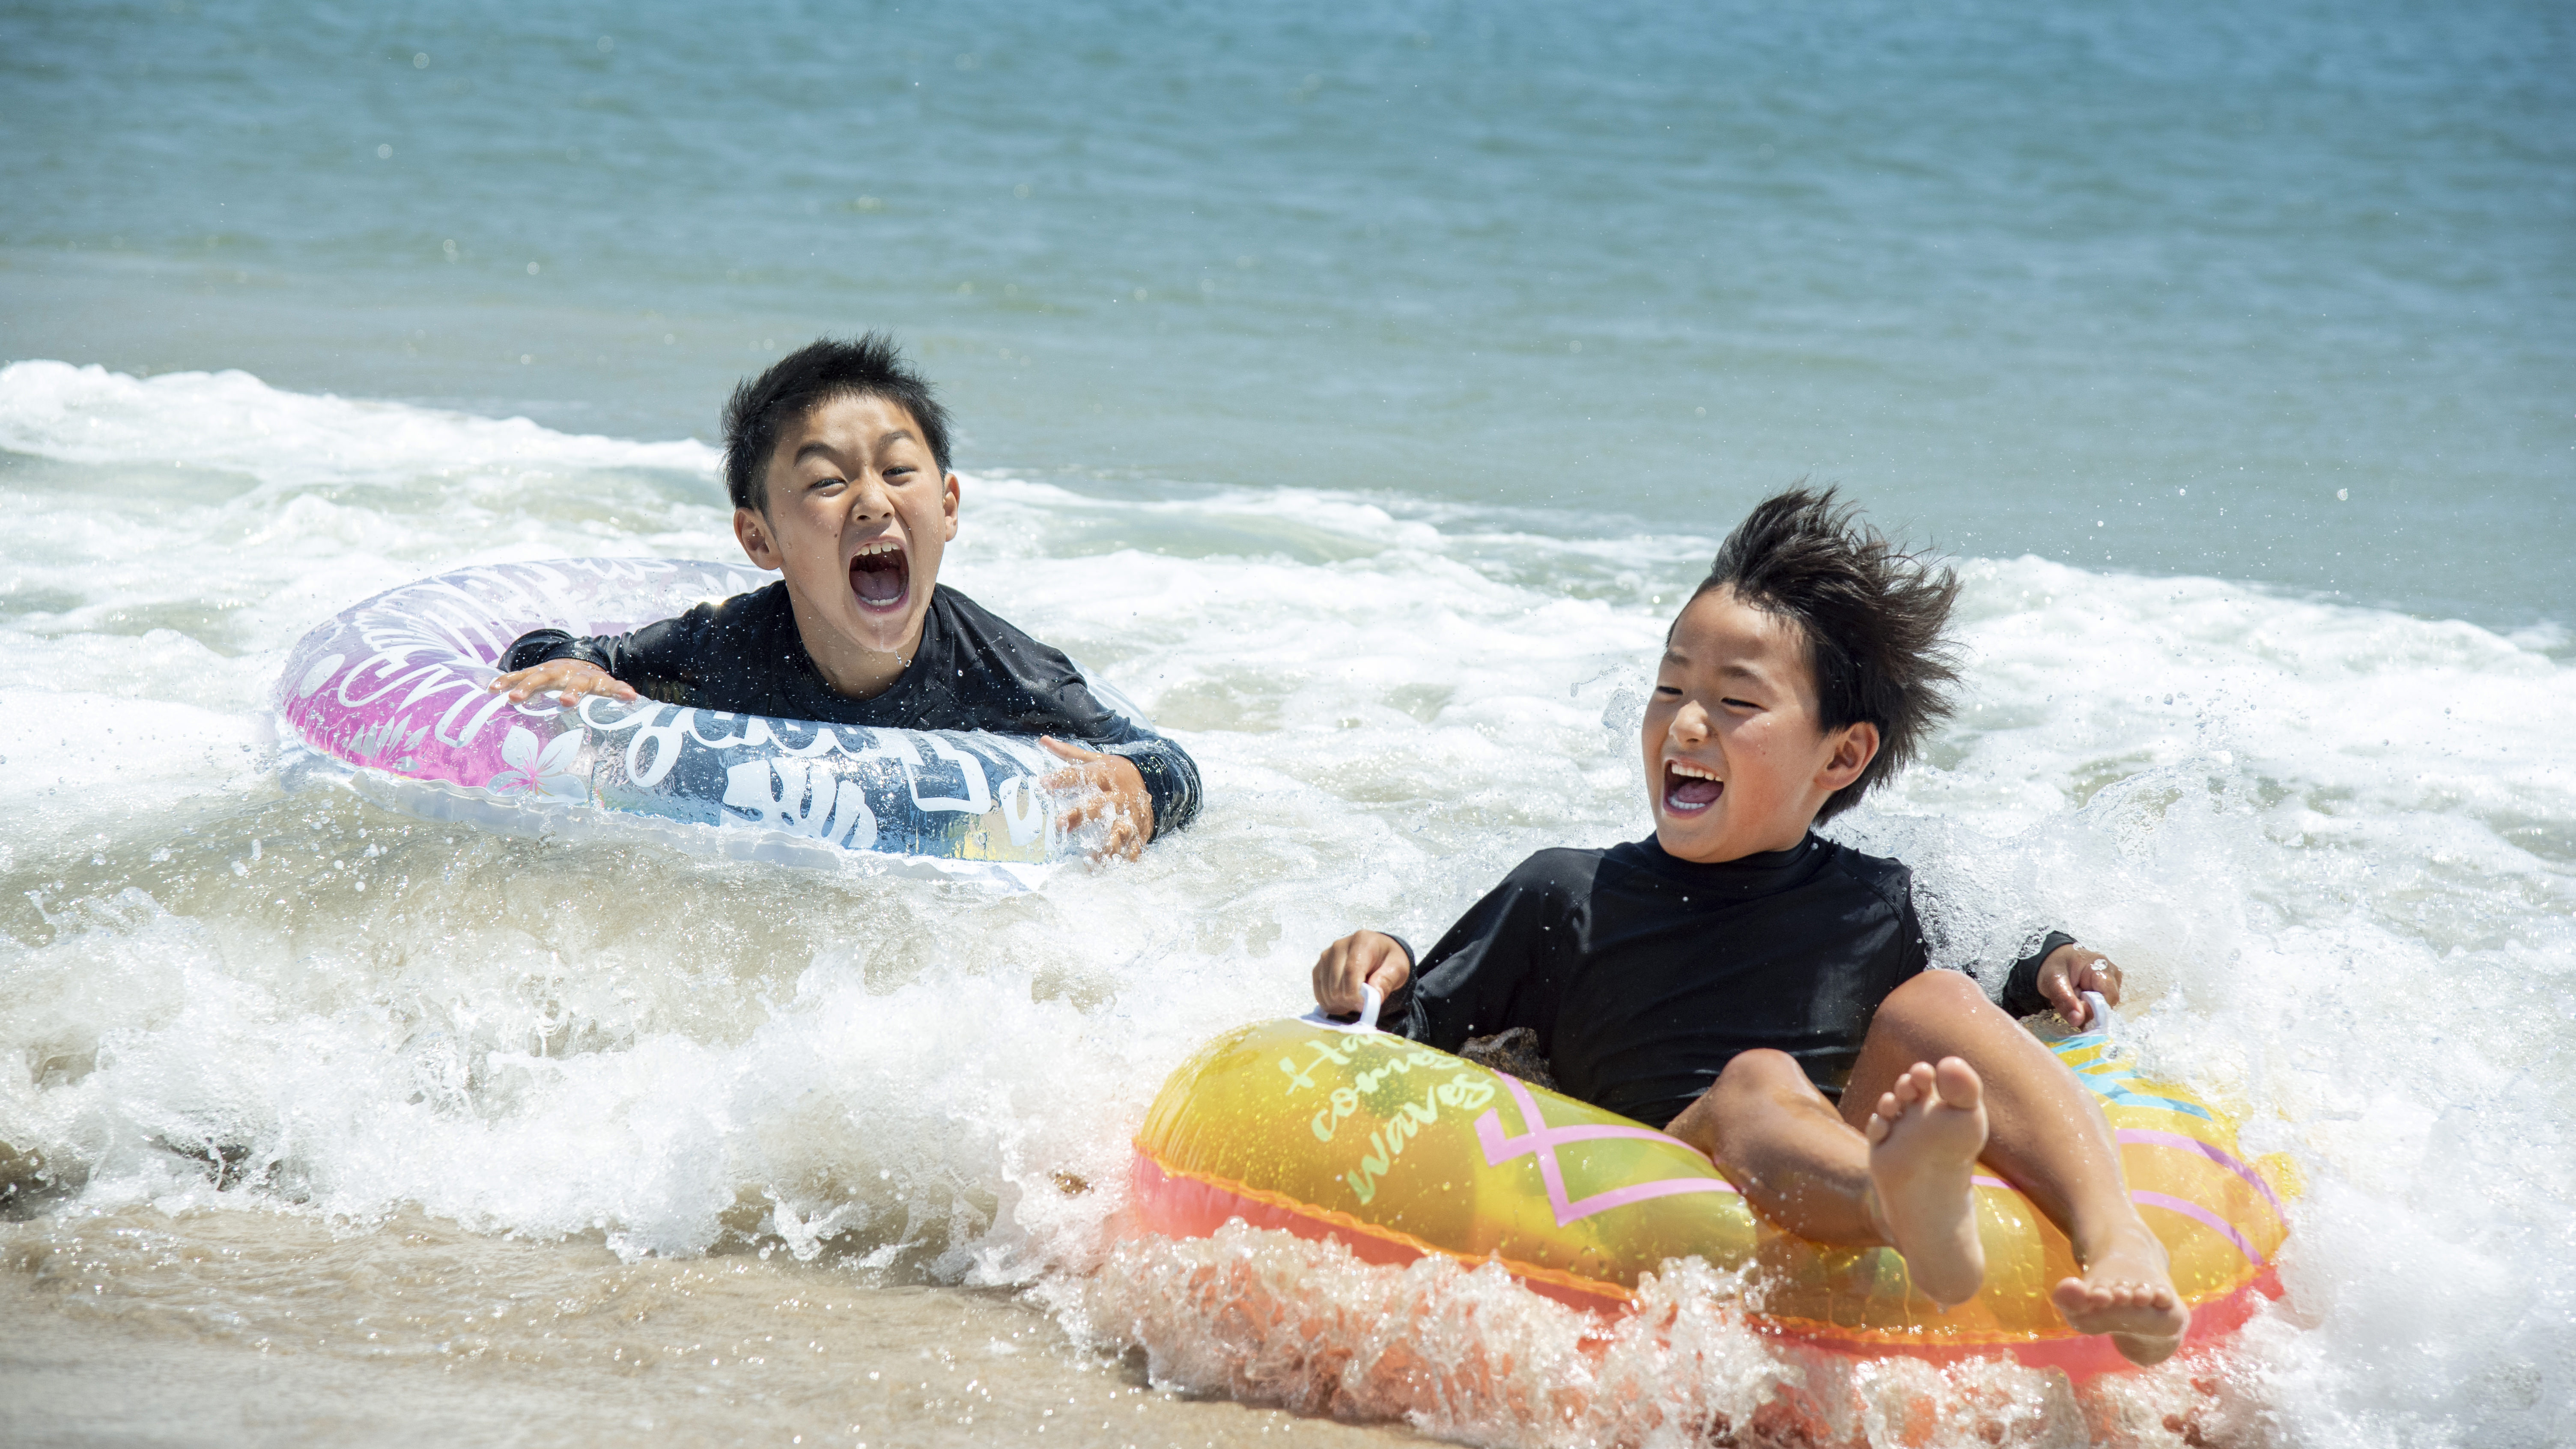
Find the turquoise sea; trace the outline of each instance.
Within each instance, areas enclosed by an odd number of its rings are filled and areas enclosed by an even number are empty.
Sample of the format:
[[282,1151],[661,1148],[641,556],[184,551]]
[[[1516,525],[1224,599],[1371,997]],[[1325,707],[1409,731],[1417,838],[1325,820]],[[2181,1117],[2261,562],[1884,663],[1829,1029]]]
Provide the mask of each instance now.
[[2506,626],[2568,619],[2576,449],[2576,16],[2554,5],[2005,6],[1355,6],[1326,17],[1291,7],[740,6],[180,6],[17,7],[6,19],[5,351],[143,373],[241,367],[284,389],[421,402],[625,437],[709,436],[720,393],[780,347],[817,332],[889,327],[934,364],[965,422],[969,465],[1061,472],[1152,495],[1225,485],[1316,487],[1708,532],[1784,478],[1827,477],[1954,548],[2148,573],[2217,575]]
[[[2576,1181],[2563,1124],[2576,1114],[2576,770],[2548,743],[2576,677],[2576,9],[2544,4],[1651,5],[298,5],[0,5],[0,973],[0,1439],[29,1442],[675,1441],[1211,1443],[1417,1431],[1477,1444],[1675,1442],[1805,1393],[1845,1443],[2545,1445],[2576,1437]],[[1228,1022],[1296,1008],[1313,951],[1357,923],[1432,936],[1528,850],[1643,832],[1630,701],[1669,608],[1751,501],[1798,478],[1839,483],[1884,526],[1960,560],[1972,694],[1925,764],[1836,833],[1905,860],[1951,903],[1955,965],[2030,924],[2061,923],[2131,966],[2142,1050],[2226,1094],[2306,1173],[2280,1305],[2221,1358],[2096,1392],[2002,1372],[1828,1374],[1725,1322],[1561,1423],[1527,1407],[1583,1368],[1577,1322],[1514,1288],[1369,1273],[1276,1243],[1251,1248],[1318,1311],[1258,1332],[1167,1291],[1197,1260],[1117,1244],[1125,1142],[1165,1071]],[[468,562],[605,553],[732,557],[710,445],[724,392],[802,340],[880,327],[904,340],[954,407],[966,504],[949,580],[1096,666],[1192,748],[1209,774],[1208,816],[1135,866],[1066,870],[1028,893],[722,864],[630,844],[460,836],[281,772],[263,710],[293,640],[369,593]],[[1393,1323],[1448,1369],[1390,1388]],[[1461,1370],[1483,1333],[1522,1344],[1519,1370]]]

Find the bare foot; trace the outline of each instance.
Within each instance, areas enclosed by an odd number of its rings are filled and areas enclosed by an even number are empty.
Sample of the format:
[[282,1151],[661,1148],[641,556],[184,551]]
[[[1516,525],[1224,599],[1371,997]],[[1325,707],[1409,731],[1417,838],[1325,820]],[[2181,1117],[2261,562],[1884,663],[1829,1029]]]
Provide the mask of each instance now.
[[2088,1255],[2083,1278],[2065,1278],[2052,1289],[2052,1299],[2070,1325],[2085,1333],[2107,1333],[2122,1356],[2141,1366],[2158,1363],[2177,1351],[2190,1319],[2171,1283],[2168,1256],[2161,1243],[2141,1223],[2114,1236],[2105,1249]]
[[1965,1060],[1947,1056],[1936,1066],[1918,1062],[1883,1093],[1863,1131],[1869,1146],[1873,1217],[1906,1261],[1914,1286],[1945,1308],[1973,1298],[1982,1286],[1984,1259],[1977,1228],[1972,1183],[1974,1164],[1988,1137],[1980,1079]]

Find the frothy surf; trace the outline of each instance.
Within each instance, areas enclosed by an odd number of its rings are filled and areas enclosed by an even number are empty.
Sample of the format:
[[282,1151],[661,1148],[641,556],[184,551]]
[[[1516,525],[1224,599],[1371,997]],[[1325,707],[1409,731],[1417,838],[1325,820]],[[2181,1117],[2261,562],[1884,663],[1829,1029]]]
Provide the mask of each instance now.
[[[2204,1083],[2244,1115],[2249,1148],[2293,1153],[2308,1181],[2281,1270],[2291,1292],[2226,1354],[2074,1394],[2036,1374],[1802,1359],[1745,1330],[1704,1268],[1668,1271],[1643,1318],[1608,1333],[1484,1270],[1378,1268],[1262,1234],[1165,1245],[1117,1233],[1128,1137],[1165,1073],[1207,1035],[1248,1016],[1296,1011],[1313,950],[1358,922],[1428,938],[1531,848],[1639,836],[1646,826],[1634,725],[1653,645],[1727,518],[1702,539],[1624,534],[1571,515],[1480,514],[1353,492],[1164,489],[1120,498],[1074,479],[970,476],[946,580],[1095,666],[1189,744],[1210,781],[1205,819],[1134,866],[1062,869],[1035,891],[724,864],[614,839],[510,840],[412,820],[271,769],[259,713],[280,659],[301,630],[355,598],[444,567],[569,553],[732,553],[709,448],[557,435],[531,424],[276,391],[241,373],[133,378],[39,361],[0,369],[0,660],[0,813],[0,1046],[0,1145],[21,1263],[112,1222],[164,1234],[397,1241],[423,1215],[472,1244],[598,1242],[628,1264],[754,1252],[818,1285],[1003,1287],[1180,1388],[1498,1444],[1810,1435],[1829,1442],[2547,1443],[2576,1412],[2569,1040],[2576,1039],[2576,771],[2541,741],[2576,704],[2560,631],[2515,636],[2205,579],[2101,575],[2026,558],[1965,561],[1969,702],[1920,767],[1834,833],[1915,865],[1944,962],[1991,959],[2059,923],[2128,968],[2135,1039],[2154,1070]],[[220,1338],[225,1320],[240,1285],[170,1299]],[[116,1279],[140,1300],[173,1269],[138,1253]]]

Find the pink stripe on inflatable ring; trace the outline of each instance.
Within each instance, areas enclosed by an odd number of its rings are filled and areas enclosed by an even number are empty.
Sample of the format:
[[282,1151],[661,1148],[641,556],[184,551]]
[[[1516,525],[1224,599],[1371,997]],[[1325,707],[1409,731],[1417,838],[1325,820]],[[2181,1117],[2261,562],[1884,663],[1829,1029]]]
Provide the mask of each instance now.
[[2116,1134],[2119,1143],[2172,1148],[2194,1152],[2225,1168],[2254,1187],[2269,1205],[2276,1217],[2286,1223],[2286,1210],[2274,1191],[2250,1166],[2213,1144],[2182,1134],[2142,1129],[2119,1129]]
[[1632,1139],[1668,1141],[1684,1146],[1679,1140],[1641,1126],[1632,1128],[1603,1124],[1563,1127],[1545,1126],[1536,1102],[1516,1077],[1496,1072],[1515,1101],[1527,1130],[1517,1136],[1504,1135],[1498,1111],[1489,1110],[1474,1122],[1475,1131],[1491,1167],[1523,1155],[1535,1156],[1555,1221],[1558,1227],[1608,1210],[1659,1197],[1700,1192],[1738,1193],[1735,1187],[1722,1179],[1670,1178],[1629,1185],[1570,1201],[1556,1154],[1556,1147],[1589,1140]]
[[2130,1195],[2133,1202],[2141,1206],[2153,1206],[2176,1212],[2196,1221],[2225,1237],[2252,1263],[2259,1266],[2264,1262],[2263,1256],[2247,1238],[2232,1225],[2207,1209],[2183,1199],[2160,1193],[2134,1190]]

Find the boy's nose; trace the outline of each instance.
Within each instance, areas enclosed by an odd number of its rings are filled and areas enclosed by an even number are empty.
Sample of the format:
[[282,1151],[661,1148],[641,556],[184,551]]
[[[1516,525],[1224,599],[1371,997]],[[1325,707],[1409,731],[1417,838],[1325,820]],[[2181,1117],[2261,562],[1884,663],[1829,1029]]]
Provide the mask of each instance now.
[[1676,713],[1669,732],[1676,741],[1688,744],[1704,741],[1709,737],[1709,718],[1704,708],[1696,702],[1685,702]]
[[871,470],[861,471],[849,494],[853,516],[870,518],[892,514],[891,498],[881,479]]

